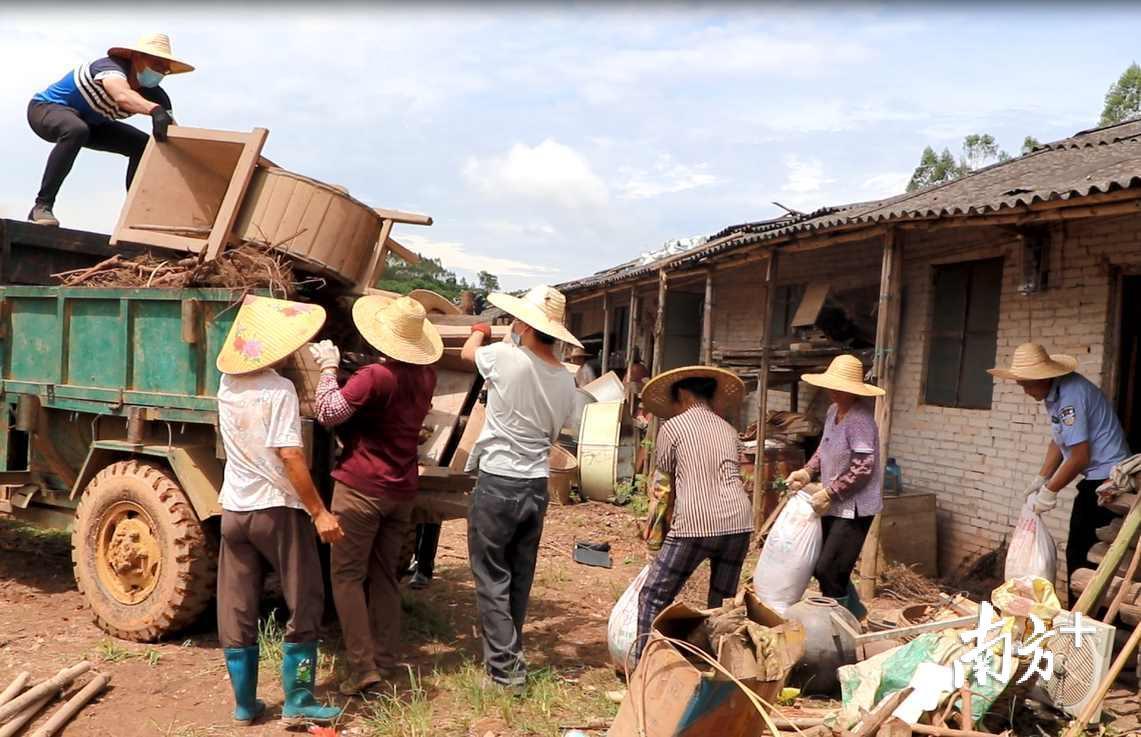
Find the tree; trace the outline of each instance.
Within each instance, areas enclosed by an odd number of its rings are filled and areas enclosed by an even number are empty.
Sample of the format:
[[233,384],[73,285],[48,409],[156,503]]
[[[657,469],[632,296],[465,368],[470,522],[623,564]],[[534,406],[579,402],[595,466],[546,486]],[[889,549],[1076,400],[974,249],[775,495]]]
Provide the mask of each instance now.
[[930,146],[926,147],[907,187],[908,192],[954,180],[992,163],[1008,161],[1012,156],[1000,149],[992,134],[971,134],[964,137],[961,156],[957,161],[947,148],[938,156]]
[[1034,136],[1026,136],[1021,148],[1021,154],[1025,156],[1041,146],[1041,144]]
[[500,287],[497,276],[485,271],[480,271],[477,275],[477,279],[480,289],[486,293],[498,291]]
[[1105,102],[1099,123],[1102,126],[1110,125],[1133,119],[1141,116],[1141,67],[1134,61],[1109,89],[1105,97]]
[[408,264],[394,255],[388,255],[384,275],[377,283],[376,288],[406,294],[415,289],[428,289],[437,292],[453,301],[457,299],[460,292],[472,287],[466,280],[457,278],[454,273],[444,268],[439,259],[422,257],[418,264]]

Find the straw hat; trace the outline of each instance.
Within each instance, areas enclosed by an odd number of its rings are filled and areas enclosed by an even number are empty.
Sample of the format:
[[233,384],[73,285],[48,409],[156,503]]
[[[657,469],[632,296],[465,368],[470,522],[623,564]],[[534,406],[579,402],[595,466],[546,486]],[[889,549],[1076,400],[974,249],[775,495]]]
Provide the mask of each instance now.
[[462,314],[461,309],[445,297],[433,291],[425,289],[416,289],[409,292],[407,296],[421,303],[429,314],[457,315]]
[[566,299],[562,293],[549,286],[541,285],[532,288],[521,298],[498,292],[491,293],[487,300],[493,305],[540,332],[578,347],[583,346],[565,326]]
[[393,299],[378,295],[369,295],[358,299],[353,306],[352,314],[354,323],[361,334],[371,345],[387,356],[405,363],[420,365],[432,364],[439,360],[443,353],[443,342],[438,330],[426,318],[426,310],[421,303],[408,297]]
[[883,396],[886,392],[878,387],[864,382],[864,367],[860,360],[854,356],[845,354],[835,357],[825,372],[817,374],[804,374],[801,378],[809,384],[823,388],[839,391],[859,396]]
[[579,358],[588,359],[593,355],[580,346],[575,346],[567,357],[568,360]]
[[724,369],[706,366],[689,366],[675,369],[661,373],[648,381],[641,393],[642,407],[662,420],[672,418],[678,411],[673,399],[671,387],[681,380],[698,377],[717,379],[717,387],[713,400],[713,409],[722,416],[726,417],[736,410],[744,394],[744,383],[736,374]]
[[1056,378],[1076,371],[1078,361],[1073,356],[1062,354],[1049,354],[1041,345],[1034,343],[1024,343],[1016,348],[1009,369],[999,368],[988,369],[988,373],[1001,379],[1020,380],[1035,380]]
[[312,339],[322,327],[326,318],[326,311],[320,306],[251,295],[245,297],[216,360],[217,369],[224,374],[236,375],[247,374],[267,368],[286,358]]
[[112,47],[107,51],[108,56],[129,57],[134,52],[166,60],[170,63],[169,75],[193,71],[194,67],[173,57],[169,36],[161,33],[143,35],[135,44],[121,47]]

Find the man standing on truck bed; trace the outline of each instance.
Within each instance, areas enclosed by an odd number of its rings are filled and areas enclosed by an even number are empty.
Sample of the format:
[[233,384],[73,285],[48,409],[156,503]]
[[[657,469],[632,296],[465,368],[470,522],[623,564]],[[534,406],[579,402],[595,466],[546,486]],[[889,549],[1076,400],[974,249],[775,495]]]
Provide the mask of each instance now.
[[192,71],[193,67],[172,57],[168,35],[152,34],[142,38],[135,45],[109,48],[106,57],[78,66],[49,87],[34,95],[28,106],[28,123],[37,135],[55,145],[49,155],[39,191],[29,217],[32,222],[54,226],[60,224],[52,212],[60,186],[68,175],[81,148],[117,153],[129,158],[125,185],[129,188],[148,140],[146,133],[120,121],[134,114],[150,115],[155,140],[165,141],[167,128],[173,123],[171,100],[159,84],[166,75]]
[[581,347],[579,342],[564,325],[565,295],[548,286],[537,286],[521,298],[499,293],[490,294],[489,301],[515,318],[510,331],[511,343],[482,344],[492,335],[488,324],[476,324],[462,350],[463,359],[474,363],[487,385],[486,423],[470,455],[467,470],[480,469],[469,509],[468,546],[477,597],[486,669],[493,682],[520,692],[526,681],[522,630],[528,606],[547,505],[550,449],[575,407],[575,382],[553,351],[557,339]]
[[337,519],[324,505],[310,475],[302,444],[299,399],[292,383],[271,368],[307,343],[323,326],[326,312],[319,306],[247,295],[217,358],[217,368],[223,375],[217,394],[219,409],[218,423],[226,454],[224,480],[219,500],[223,510],[218,572],[218,629],[236,702],[233,718],[240,724],[251,724],[264,710],[264,704],[256,698],[259,656],[258,635],[259,602],[268,567],[277,571],[289,611],[282,648],[283,720],[328,722],[340,716],[341,709],[319,705],[313,694],[318,666],[318,630],[323,612],[324,586],[314,529],[324,542],[336,543],[344,536]]
[[399,673],[396,654],[400,641],[401,605],[399,559],[419,485],[418,450],[420,430],[431,406],[437,378],[432,365],[444,354],[440,333],[426,318],[425,306],[412,298],[371,295],[356,299],[351,315],[362,336],[388,360],[358,369],[341,388],[337,384],[340,350],[327,339],[310,348],[322,371],[315,393],[316,417],[324,427],[336,427],[343,449],[332,475],[335,483],[332,505],[346,536],[331,552],[332,587],[350,670],[340,689],[346,696],[368,691]]

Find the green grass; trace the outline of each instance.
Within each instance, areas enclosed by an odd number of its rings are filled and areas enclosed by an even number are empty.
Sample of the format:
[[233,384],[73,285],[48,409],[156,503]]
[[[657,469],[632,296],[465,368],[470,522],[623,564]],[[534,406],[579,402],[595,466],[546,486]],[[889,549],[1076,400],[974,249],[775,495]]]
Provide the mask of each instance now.
[[361,713],[361,721],[366,734],[370,737],[427,737],[432,731],[432,706],[424,689],[420,678],[409,668],[410,689],[402,693],[394,686],[391,693],[366,701]]
[[106,663],[119,663],[131,660],[142,660],[152,667],[158,665],[162,658],[162,652],[152,647],[147,647],[142,650],[131,650],[110,638],[105,638],[96,646],[95,655]]
[[275,668],[280,666],[282,659],[282,648],[284,640],[284,628],[278,621],[274,613],[258,622],[258,631],[259,659],[262,664]]
[[444,615],[439,608],[406,592],[401,593],[401,607],[403,615],[402,629],[413,634],[426,641],[445,643],[452,643],[456,638],[456,633],[451,623]]

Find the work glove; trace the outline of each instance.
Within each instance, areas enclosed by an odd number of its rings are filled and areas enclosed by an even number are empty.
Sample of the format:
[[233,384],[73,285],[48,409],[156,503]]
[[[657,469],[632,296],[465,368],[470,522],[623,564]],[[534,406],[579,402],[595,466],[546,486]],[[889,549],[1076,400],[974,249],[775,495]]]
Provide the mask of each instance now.
[[1047,478],[1040,476],[1036,476],[1032,483],[1024,490],[1024,497],[1028,499],[1037,493],[1046,482]]
[[814,484],[809,486],[804,490],[810,494],[809,502],[817,516],[823,516],[830,509],[832,502],[832,498],[828,490],[820,484]]
[[790,489],[795,491],[800,489],[811,482],[811,473],[805,468],[801,468],[789,474],[785,481]]
[[1035,513],[1041,515],[1055,509],[1057,502],[1058,493],[1051,491],[1043,484],[1034,499],[1034,503],[1033,508]]
[[315,362],[317,362],[322,370],[331,369],[338,369],[340,362],[340,352],[336,345],[330,340],[323,340],[318,343],[309,346],[309,351]]
[[161,105],[157,105],[150,113],[152,120],[152,129],[154,138],[160,142],[167,142],[167,131],[170,125],[174,124],[173,118],[168,111],[164,109]]
[[478,323],[471,326],[471,335],[478,332],[483,334],[486,341],[490,341],[492,336],[492,331],[490,325],[486,323]]

